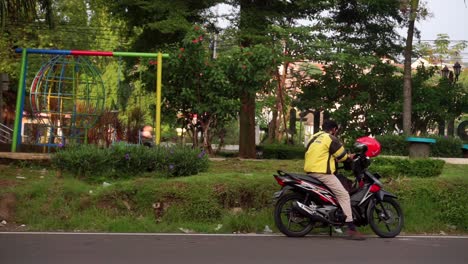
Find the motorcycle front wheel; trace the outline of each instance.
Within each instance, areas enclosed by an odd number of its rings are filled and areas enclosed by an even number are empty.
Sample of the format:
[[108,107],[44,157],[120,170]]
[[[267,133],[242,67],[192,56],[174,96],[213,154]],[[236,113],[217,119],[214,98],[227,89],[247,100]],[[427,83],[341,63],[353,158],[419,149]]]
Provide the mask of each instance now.
[[298,201],[302,203],[304,202],[304,195],[297,193],[288,193],[283,196],[277,201],[274,212],[274,218],[276,226],[281,232],[287,236],[292,237],[302,237],[308,234],[313,228],[313,224],[309,218],[301,214],[298,210],[293,207],[293,202]]
[[382,201],[376,201],[369,207],[368,212],[368,219],[371,229],[379,236],[385,238],[392,238],[398,235],[401,231],[403,227],[404,219],[402,210],[398,202],[391,198],[386,196]]

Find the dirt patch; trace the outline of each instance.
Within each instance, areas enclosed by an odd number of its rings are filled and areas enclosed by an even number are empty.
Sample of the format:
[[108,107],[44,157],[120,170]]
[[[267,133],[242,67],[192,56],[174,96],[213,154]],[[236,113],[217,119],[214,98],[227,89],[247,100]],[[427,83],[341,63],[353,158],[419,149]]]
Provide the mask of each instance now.
[[[17,199],[14,193],[6,193],[1,195],[0,196],[0,232],[26,231],[28,228],[24,225],[20,225],[16,223],[15,218],[15,213],[17,205]],[[13,180],[0,179],[0,188],[7,187],[16,186],[17,182]]]
[[0,188],[13,187],[17,185],[17,181],[15,180],[4,179],[0,179]]
[[0,197],[0,221],[4,220],[8,222],[12,222],[14,219],[14,215],[16,207],[17,201],[16,196],[12,193],[7,193],[1,196]]

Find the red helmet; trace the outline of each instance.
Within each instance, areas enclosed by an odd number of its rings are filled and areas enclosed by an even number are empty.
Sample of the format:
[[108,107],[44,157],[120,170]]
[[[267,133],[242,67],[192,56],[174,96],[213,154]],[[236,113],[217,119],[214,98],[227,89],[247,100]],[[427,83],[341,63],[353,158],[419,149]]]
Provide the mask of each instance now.
[[363,144],[367,146],[366,156],[371,157],[375,157],[379,155],[381,151],[381,146],[379,142],[374,138],[366,136],[364,137],[359,138],[355,141],[358,143]]

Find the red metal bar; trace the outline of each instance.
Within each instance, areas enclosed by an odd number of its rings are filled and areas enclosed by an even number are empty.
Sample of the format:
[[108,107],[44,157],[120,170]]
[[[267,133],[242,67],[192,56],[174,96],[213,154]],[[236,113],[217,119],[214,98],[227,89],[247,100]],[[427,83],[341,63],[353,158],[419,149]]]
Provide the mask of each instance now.
[[113,52],[109,51],[93,51],[75,50],[71,50],[71,55],[90,56],[113,56]]

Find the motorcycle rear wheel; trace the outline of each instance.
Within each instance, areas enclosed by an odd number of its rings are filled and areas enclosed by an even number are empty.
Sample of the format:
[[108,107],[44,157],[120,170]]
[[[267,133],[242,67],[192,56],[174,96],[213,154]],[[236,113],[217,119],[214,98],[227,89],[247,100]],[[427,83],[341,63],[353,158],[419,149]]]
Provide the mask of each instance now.
[[287,236],[292,237],[302,237],[308,234],[312,230],[314,225],[308,217],[302,215],[298,210],[293,207],[293,202],[295,201],[304,202],[304,195],[297,193],[288,193],[283,196],[277,201],[274,212],[274,218],[276,226],[281,232]]
[[369,207],[368,212],[368,221],[372,230],[379,236],[383,238],[392,238],[398,235],[401,231],[403,227],[404,219],[402,210],[398,202],[390,197],[384,197],[383,201],[376,201]]

